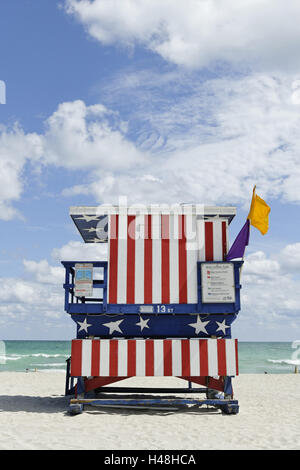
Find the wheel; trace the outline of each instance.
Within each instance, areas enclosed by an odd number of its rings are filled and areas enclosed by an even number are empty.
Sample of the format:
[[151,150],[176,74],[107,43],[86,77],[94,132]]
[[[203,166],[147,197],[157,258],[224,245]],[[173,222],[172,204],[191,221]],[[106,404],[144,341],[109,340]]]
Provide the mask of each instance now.
[[223,399],[224,397],[224,393],[213,389],[207,389],[206,394],[207,399]]
[[233,404],[224,404],[226,405],[221,405],[220,408],[223,413],[228,415],[233,414],[238,414],[239,412],[239,405]]
[[83,411],[83,404],[70,404],[68,410],[69,414],[72,415],[77,415],[82,413]]

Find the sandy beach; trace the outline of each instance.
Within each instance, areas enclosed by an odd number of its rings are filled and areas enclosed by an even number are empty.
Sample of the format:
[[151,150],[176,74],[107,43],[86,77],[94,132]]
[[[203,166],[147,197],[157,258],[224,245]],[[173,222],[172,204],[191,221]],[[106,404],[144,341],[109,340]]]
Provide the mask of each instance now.
[[[64,385],[65,378],[63,373],[52,373],[32,372],[28,373],[2,372],[0,376],[1,381],[0,404],[0,449],[70,449],[135,450],[170,450],[233,449],[300,449],[300,374],[278,375],[273,374],[241,375],[233,380],[235,396],[239,401],[240,411],[238,415],[222,415],[219,410],[193,407],[183,411],[171,411],[103,409],[87,407],[83,414],[70,417],[66,412],[70,398],[64,396]],[[182,380],[173,378],[156,380],[134,378],[119,383],[125,386],[185,386]]]

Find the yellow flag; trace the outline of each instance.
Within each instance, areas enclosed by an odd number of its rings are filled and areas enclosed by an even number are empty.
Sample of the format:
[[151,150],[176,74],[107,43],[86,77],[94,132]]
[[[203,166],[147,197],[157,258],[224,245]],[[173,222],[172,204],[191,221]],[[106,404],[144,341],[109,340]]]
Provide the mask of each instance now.
[[269,218],[270,208],[263,199],[258,196],[255,192],[256,185],[253,190],[253,194],[252,199],[250,210],[247,218],[251,221],[249,222],[260,231],[262,235],[266,234],[268,230],[269,226]]

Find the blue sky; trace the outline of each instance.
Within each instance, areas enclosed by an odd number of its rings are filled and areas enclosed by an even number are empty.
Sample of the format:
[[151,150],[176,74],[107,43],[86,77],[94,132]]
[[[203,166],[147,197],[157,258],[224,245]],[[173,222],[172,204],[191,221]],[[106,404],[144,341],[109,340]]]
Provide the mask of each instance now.
[[257,193],[271,205],[270,231],[264,237],[253,227],[243,272],[242,310],[233,333],[242,340],[294,340],[300,338],[300,251],[299,228],[300,179],[299,160],[300,89],[299,32],[300,7],[296,3],[287,5],[281,0],[247,0],[240,8],[235,0],[227,0],[222,7],[212,0],[193,0],[187,5],[184,1],[154,0],[150,4],[145,0],[86,1],[80,0],[11,0],[0,5],[0,79],[6,83],[6,104],[0,104],[0,226],[1,234],[0,265],[1,269],[0,316],[1,339],[71,339],[74,334],[74,324],[63,311],[63,299],[61,259],[100,255],[102,249],[83,245],[68,213],[70,206],[117,202],[118,195],[127,195],[129,202],[190,202],[237,206],[237,216],[231,225],[230,236],[232,242],[244,223],[249,207],[253,185],[257,184]]

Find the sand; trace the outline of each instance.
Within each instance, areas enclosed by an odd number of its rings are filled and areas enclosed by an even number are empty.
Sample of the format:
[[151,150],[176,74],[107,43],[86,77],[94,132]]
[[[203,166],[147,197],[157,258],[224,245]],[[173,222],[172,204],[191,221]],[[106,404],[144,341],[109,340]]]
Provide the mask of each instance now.
[[[235,396],[239,401],[241,411],[236,415],[224,415],[218,410],[210,410],[205,407],[176,411],[100,409],[89,407],[81,415],[71,416],[66,413],[70,398],[64,396],[65,377],[61,372],[45,373],[37,371],[28,373],[0,372],[0,449],[50,449],[149,450],[191,450],[214,449],[300,449],[300,374],[273,375],[241,375],[233,380]],[[186,382],[176,378],[154,379],[133,378],[119,383],[124,386],[185,386]]]

